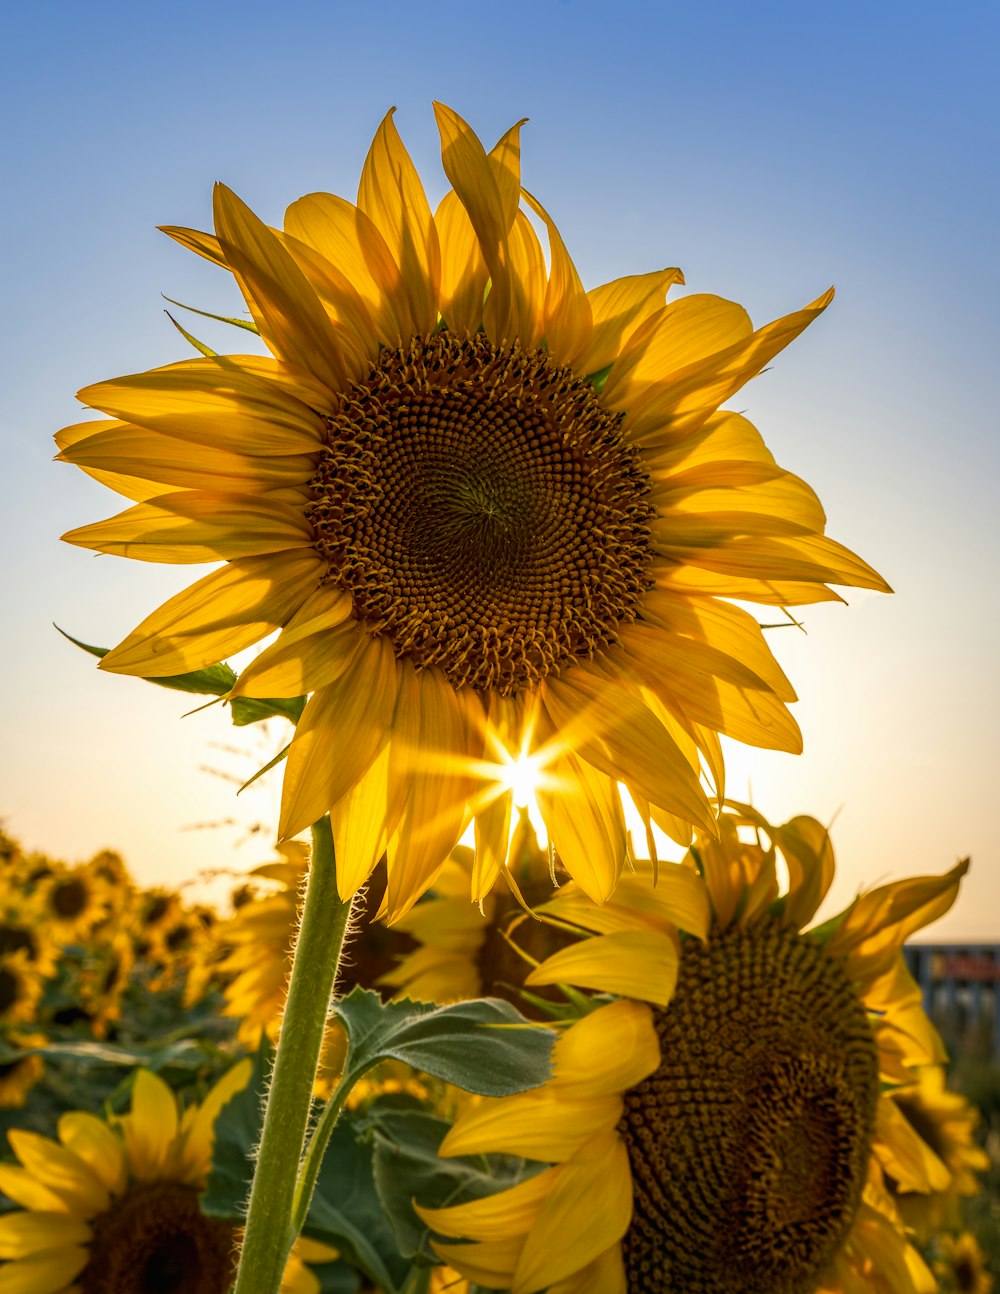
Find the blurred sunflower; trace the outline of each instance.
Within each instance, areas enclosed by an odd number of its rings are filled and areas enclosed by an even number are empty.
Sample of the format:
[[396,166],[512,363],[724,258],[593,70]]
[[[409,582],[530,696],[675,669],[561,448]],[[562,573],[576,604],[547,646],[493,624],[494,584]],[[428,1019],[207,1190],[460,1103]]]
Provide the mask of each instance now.
[[985,1150],[975,1142],[979,1113],[962,1094],[947,1089],[944,1069],[940,1066],[926,1066],[919,1071],[913,1084],[896,1089],[891,1094],[897,1107],[920,1138],[934,1153],[944,1171],[937,1170],[935,1176],[940,1183],[927,1194],[901,1190],[896,1193],[896,1204],[907,1226],[926,1242],[934,1232],[958,1228],[961,1220],[961,1199],[976,1195],[980,1188],[975,1174],[988,1171],[991,1162]]
[[[7,1134],[20,1165],[0,1164],[0,1189],[23,1208],[0,1218],[0,1291],[32,1294],[227,1294],[235,1269],[238,1234],[228,1222],[202,1215],[197,1201],[211,1163],[215,1119],[228,1099],[248,1082],[252,1064],[245,1059],[228,1071],[201,1103],[179,1112],[175,1096],[161,1078],[145,1070],[136,1073],[130,1113],[109,1122],[83,1111],[66,1113],[58,1121],[58,1141],[19,1128]],[[296,1262],[282,1287],[284,1294],[313,1294],[319,1285]]]
[[20,949],[15,952],[0,954],[0,1026],[32,1021],[43,992],[44,984],[43,976],[31,961],[26,950]]
[[524,808],[510,844],[504,876],[511,888],[497,888],[476,907],[469,903],[470,877],[474,867],[474,850],[457,845],[433,882],[431,892],[399,919],[393,929],[412,936],[418,946],[380,979],[380,983],[413,1000],[445,1003],[489,995],[507,997],[525,1011],[524,994],[517,989],[524,977],[525,961],[545,958],[566,940],[553,925],[526,919],[525,905],[530,908],[552,897],[555,890],[548,852],[540,847]]
[[0,956],[21,952],[41,978],[49,978],[56,973],[59,948],[48,929],[36,894],[24,889],[15,882],[0,896]]
[[0,1044],[14,1051],[13,1055],[7,1054],[7,1059],[0,1059],[0,1109],[23,1108],[31,1091],[41,1079],[44,1073],[44,1061],[36,1052],[26,1050],[21,1054],[17,1054],[17,1049],[44,1046],[47,1040],[44,1035],[11,1031],[0,1038]]
[[944,1294],[991,1294],[994,1282],[986,1269],[986,1258],[976,1238],[968,1231],[956,1236],[942,1236],[939,1241],[941,1256],[935,1263],[935,1269],[942,1282],[941,1288]]
[[99,941],[91,941],[87,949],[88,957],[79,977],[79,993],[81,1005],[87,1014],[94,1037],[104,1037],[110,1025],[121,1018],[122,997],[135,962],[135,953],[132,939],[126,930],[118,929]]
[[70,867],[60,864],[40,883],[38,890],[39,903],[46,922],[55,940],[61,945],[85,941],[92,929],[108,915],[107,887],[93,870],[86,866]]
[[[966,863],[943,876],[899,882],[868,892],[832,922],[804,933],[832,880],[835,862],[825,829],[808,817],[768,830],[769,843],[743,840],[740,828],[767,825],[749,811],[724,814],[719,841],[700,840],[683,864],[663,868],[657,888],[622,885],[609,905],[597,909],[572,885],[543,909],[568,925],[594,932],[546,960],[525,982],[567,984],[621,997],[581,1018],[556,1041],[554,1076],[545,1087],[515,1097],[487,1100],[461,1113],[440,1149],[447,1156],[501,1151],[553,1165],[515,1188],[478,1201],[419,1212],[434,1232],[471,1243],[435,1245],[441,1257],[476,1283],[521,1294],[729,1294],[921,1294],[934,1288],[933,1278],[908,1239],[883,1183],[883,1164],[905,1175],[908,1189],[922,1189],[934,1156],[883,1091],[882,1083],[898,1063],[897,1032],[880,1024],[894,1012],[884,984],[894,973],[904,938],[951,906]],[[789,870],[789,890],[779,898],[776,865],[779,849]],[[909,1046],[915,1059],[925,1050],[918,1033]]]
[[[832,293],[756,331],[740,305],[703,294],[664,304],[677,269],[621,278],[586,292],[552,219],[520,182],[519,122],[489,152],[451,109],[436,104],[444,169],[452,185],[434,214],[389,113],[377,131],[362,172],[357,205],[327,193],[309,194],[288,208],[284,232],[268,228],[224,185],[215,190],[215,234],[167,228],[180,243],[232,272],[270,355],[209,356],[87,387],[80,400],[110,417],[59,432],[59,454],[134,502],[120,516],[68,532],[67,541],[90,549],[157,562],[226,563],[160,607],[100,662],[106,670],[157,677],[196,669],[281,632],[240,677],[233,696],[310,696],[285,764],[280,836],[291,837],[331,810],[342,896],[354,894],[384,853],[388,855],[388,918],[397,920],[426,887],[473,815],[478,832],[473,897],[488,894],[506,856],[511,801],[503,767],[522,755],[545,767],[539,801],[551,842],[585,891],[601,902],[613,892],[627,854],[619,779],[645,814],[686,842],[690,823],[711,831],[715,815],[700,776],[704,765],[722,795],[721,733],[766,748],[798,752],[802,739],[784,703],[795,699],[754,618],[727,598],[787,607],[836,597],[828,583],[887,590],[877,572],[824,534],[825,515],[812,489],[777,465],[752,424],[718,408],[819,315]],[[547,263],[528,210],[546,227]]]

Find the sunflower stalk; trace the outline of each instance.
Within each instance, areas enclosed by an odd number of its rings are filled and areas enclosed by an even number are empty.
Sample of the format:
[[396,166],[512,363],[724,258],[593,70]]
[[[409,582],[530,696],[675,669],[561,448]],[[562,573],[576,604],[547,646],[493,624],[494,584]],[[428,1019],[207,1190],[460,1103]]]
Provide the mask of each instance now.
[[277,1294],[289,1253],[298,1233],[293,1214],[315,1078],[329,1009],[352,905],[339,897],[335,856],[330,819],[327,815],[312,826],[313,851],[308,880],[258,1152],[234,1294]]

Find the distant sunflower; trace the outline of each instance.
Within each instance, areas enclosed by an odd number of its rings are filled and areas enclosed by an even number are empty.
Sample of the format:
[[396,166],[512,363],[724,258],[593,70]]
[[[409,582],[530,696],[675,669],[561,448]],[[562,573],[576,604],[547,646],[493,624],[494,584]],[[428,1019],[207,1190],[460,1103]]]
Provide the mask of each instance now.
[[985,1256],[975,1236],[967,1231],[957,1236],[943,1236],[939,1242],[941,1257],[935,1263],[935,1269],[942,1282],[941,1288],[944,1294],[991,1294],[994,1283],[986,1268]]
[[[136,1074],[130,1113],[110,1123],[85,1111],[60,1116],[57,1141],[20,1128],[7,1133],[19,1165],[0,1164],[0,1189],[23,1208],[0,1219],[0,1289],[24,1294],[227,1294],[233,1277],[239,1234],[227,1221],[202,1215],[197,1199],[211,1164],[215,1120],[227,1100],[249,1082],[251,1063],[245,1059],[228,1071],[201,1103],[179,1112],[175,1096],[161,1078],[145,1070]],[[297,1260],[290,1265],[283,1294],[313,1294],[319,1287]]]
[[56,940],[62,944],[84,940],[93,928],[108,915],[107,887],[93,870],[86,866],[70,867],[59,865],[39,884],[38,895],[44,918]]
[[548,852],[540,847],[526,814],[522,809],[504,874],[511,888],[497,888],[476,907],[469,903],[470,876],[474,866],[474,850],[457,845],[433,882],[431,893],[398,920],[394,929],[412,936],[418,946],[380,979],[380,983],[413,1000],[443,1003],[492,995],[509,998],[525,1010],[523,995],[516,991],[524,978],[526,958],[543,959],[566,940],[552,925],[528,919],[524,905],[540,905],[555,893]]
[[905,1222],[922,1240],[927,1241],[933,1233],[958,1227],[961,1220],[961,1199],[978,1194],[980,1187],[975,1174],[989,1171],[990,1157],[974,1138],[980,1114],[962,1094],[947,1089],[944,1069],[940,1066],[925,1066],[916,1076],[916,1083],[893,1090],[892,1097],[908,1123],[935,1154],[945,1172],[936,1172],[937,1181],[928,1194],[902,1190],[896,1194],[896,1203]]
[[[764,748],[798,752],[802,738],[784,703],[795,699],[754,618],[728,598],[784,607],[837,597],[827,584],[888,588],[870,566],[824,535],[825,515],[812,489],[779,467],[747,419],[718,409],[824,310],[832,294],[755,331],[743,307],[707,294],[664,303],[677,269],[622,278],[585,292],[553,220],[520,183],[519,122],[489,152],[451,109],[436,104],[444,169],[452,185],[434,214],[389,113],[378,129],[362,172],[357,205],[327,193],[309,194],[288,208],[284,232],[268,228],[224,185],[215,190],[215,235],[170,227],[178,242],[233,272],[270,356],[209,356],[87,387],[80,400],[110,417],[59,432],[60,454],[135,503],[117,517],[68,532],[71,544],[163,563],[226,563],[157,609],[100,663],[111,671],[157,677],[197,669],[282,631],[243,673],[232,695],[264,697],[310,694],[285,764],[280,835],[291,837],[331,810],[342,896],[352,895],[386,852],[389,920],[397,919],[426,887],[473,814],[478,832],[473,897],[488,894],[505,859],[511,802],[499,767],[523,753],[546,767],[539,801],[551,842],[584,890],[601,902],[614,891],[627,851],[618,780],[663,828],[687,841],[690,823],[710,831],[715,816],[700,776],[704,764],[722,793],[721,733]],[[528,212],[546,226],[548,262]]]
[[[556,1042],[554,1076],[544,1087],[515,1097],[487,1100],[461,1114],[440,1148],[448,1156],[501,1151],[553,1165],[511,1190],[447,1208],[419,1210],[432,1231],[471,1242],[435,1245],[441,1257],[481,1286],[526,1294],[759,1294],[923,1294],[934,1282],[907,1236],[883,1184],[883,1164],[890,1164],[914,1186],[933,1157],[881,1087],[899,1061],[885,977],[894,975],[904,937],[950,907],[966,864],[943,876],[899,882],[862,895],[844,914],[816,930],[803,932],[833,880],[833,854],[824,828],[804,816],[770,832],[771,844],[747,843],[738,834],[746,814],[726,814],[720,841],[701,840],[684,863],[663,868],[657,888],[620,888],[609,905],[595,909],[574,886],[561,891],[546,910],[572,926],[598,931],[550,958],[528,976],[527,983],[564,983],[621,997],[578,1020]],[[778,897],[775,845],[783,853],[791,881],[786,895]]]
[[[41,1079],[44,1073],[44,1061],[35,1051],[26,1050],[7,1059],[0,1059],[0,1109],[23,1108],[31,1091]],[[43,1034],[20,1033],[15,1031],[3,1036],[0,1041],[10,1048],[32,1048],[44,1045],[47,1040]]]
[[32,964],[28,954],[23,948],[15,952],[0,955],[0,1026],[33,1021],[43,991],[44,980],[37,967]]

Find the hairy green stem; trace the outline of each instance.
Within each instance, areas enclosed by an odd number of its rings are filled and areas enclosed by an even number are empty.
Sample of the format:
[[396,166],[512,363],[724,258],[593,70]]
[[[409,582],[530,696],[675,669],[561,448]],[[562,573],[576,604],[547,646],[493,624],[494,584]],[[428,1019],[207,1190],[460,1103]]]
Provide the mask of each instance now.
[[312,827],[313,852],[286,1002],[270,1086],[248,1210],[243,1247],[233,1294],[278,1294],[288,1255],[299,1232],[292,1217],[299,1169],[312,1103],[312,1091],[322,1045],[325,1026],[352,904],[341,900],[337,888],[335,856],[330,821],[326,816]]

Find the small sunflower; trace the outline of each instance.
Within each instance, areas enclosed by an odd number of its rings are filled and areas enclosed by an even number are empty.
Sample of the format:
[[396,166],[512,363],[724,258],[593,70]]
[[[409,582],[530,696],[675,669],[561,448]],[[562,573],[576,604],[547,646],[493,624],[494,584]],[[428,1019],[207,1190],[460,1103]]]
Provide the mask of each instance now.
[[[554,1076],[545,1087],[515,1097],[487,1100],[461,1113],[441,1147],[443,1155],[509,1152],[552,1165],[506,1193],[420,1214],[434,1232],[470,1242],[435,1245],[441,1257],[480,1285],[524,1294],[765,1294],[923,1294],[934,1282],[907,1235],[884,1185],[883,1168],[904,1173],[909,1189],[922,1189],[935,1158],[882,1088],[899,1066],[901,1028],[887,984],[895,977],[904,938],[949,908],[967,864],[941,877],[905,880],[861,895],[838,919],[805,932],[833,877],[833,855],[825,829],[808,817],[768,830],[769,844],[744,840],[746,827],[767,828],[760,817],[745,810],[723,815],[720,840],[700,840],[683,863],[662,868],[657,888],[624,884],[606,907],[595,908],[575,885],[567,887],[543,909],[551,918],[591,933],[531,971],[526,984],[562,983],[619,997],[575,1022],[556,1042]],[[789,871],[789,890],[779,897],[776,864],[779,850]],[[914,1061],[926,1052],[919,1032],[904,1049]]]
[[964,1232],[957,1236],[943,1236],[938,1243],[942,1255],[934,1264],[936,1273],[941,1278],[943,1294],[991,1294],[994,1282],[986,1269],[986,1258],[974,1235]]
[[[705,767],[722,795],[721,734],[770,749],[799,752],[802,738],[785,705],[795,698],[754,617],[730,599],[784,607],[835,598],[828,584],[888,589],[869,565],[824,535],[825,513],[811,488],[777,465],[754,426],[721,406],[824,310],[832,294],[757,330],[739,304],[705,294],[664,302],[680,271],[666,268],[585,290],[553,221],[520,181],[519,122],[488,152],[456,112],[436,104],[444,170],[452,185],[434,214],[389,113],[379,128],[362,171],[357,203],[319,192],[291,204],[283,232],[267,227],[224,185],[215,191],[215,235],[170,227],[171,237],[233,273],[270,355],[209,356],[87,387],[80,400],[109,417],[68,427],[56,436],[61,455],[133,502],[120,516],[68,532],[67,541],[97,551],[164,563],[225,563],[156,610],[100,662],[103,669],[152,677],[198,669],[282,631],[242,674],[233,696],[310,696],[286,762],[279,834],[288,839],[331,810],[342,897],[352,895],[387,853],[389,920],[395,920],[420,896],[473,815],[478,849],[472,897],[488,894],[505,860],[511,803],[502,767],[522,754],[546,766],[539,800],[551,842],[578,883],[599,902],[611,895],[626,859],[620,779],[645,814],[686,842],[693,824],[711,832],[715,814],[701,777]],[[547,260],[529,213],[546,229]]]
[[976,1195],[980,1189],[976,1174],[988,1171],[991,1159],[974,1138],[980,1115],[964,1095],[947,1089],[944,1069],[940,1066],[926,1066],[919,1071],[913,1084],[895,1089],[891,1095],[907,1122],[936,1156],[945,1170],[946,1178],[939,1187],[928,1193],[900,1191],[896,1194],[896,1204],[907,1226],[926,1242],[934,1232],[952,1229],[960,1225],[962,1199]]

